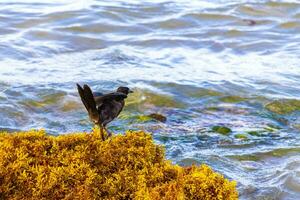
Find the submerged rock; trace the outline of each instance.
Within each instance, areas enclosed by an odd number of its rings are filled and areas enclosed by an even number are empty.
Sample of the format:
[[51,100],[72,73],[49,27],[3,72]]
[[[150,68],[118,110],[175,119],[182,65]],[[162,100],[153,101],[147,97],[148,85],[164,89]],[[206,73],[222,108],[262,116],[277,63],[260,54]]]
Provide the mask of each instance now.
[[300,111],[300,100],[290,99],[287,99],[283,100],[277,100],[270,103],[265,106],[266,109],[274,113],[279,114],[289,114],[295,111]]
[[234,200],[239,198],[235,182],[226,179],[220,174],[215,172],[207,165],[184,167],[173,165],[165,159],[164,149],[160,146],[153,143],[152,136],[141,131],[133,132],[128,130],[125,135],[116,135],[105,141],[101,140],[99,129],[94,129],[92,134],[78,133],[56,136],[49,136],[43,131],[18,132],[13,134],[5,133],[0,133],[0,199],[147,199],[151,200],[166,199],[219,199]]
[[181,102],[177,100],[176,100],[171,96],[163,94],[154,93],[150,91],[146,90],[138,90],[136,89],[134,93],[127,98],[126,104],[129,109],[132,108],[136,108],[140,111],[142,111],[146,108],[153,107],[164,107],[179,108],[183,108],[186,106]]
[[264,128],[264,129],[259,130],[249,131],[246,133],[252,136],[261,137],[272,136],[276,136],[277,131],[276,133],[276,131],[272,131]]
[[224,126],[213,126],[211,130],[214,132],[219,133],[223,135],[228,135],[233,131],[229,128]]
[[81,105],[78,101],[68,100],[69,101],[65,101],[64,103],[60,108],[61,111],[66,112],[72,111],[77,109],[81,107],[82,103]]
[[144,123],[151,121],[155,121],[166,122],[167,118],[164,116],[160,114],[156,113],[151,113],[153,114],[145,115],[128,115],[124,114],[119,117],[126,120],[130,120],[132,123],[135,122],[141,123],[146,122]]
[[300,124],[296,123],[298,124],[293,124],[293,127],[296,129],[300,130]]
[[20,104],[22,104],[29,107],[34,108],[41,108],[49,106],[58,104],[58,102],[62,100],[66,95],[66,93],[62,92],[56,92],[58,93],[48,94],[41,96],[38,100],[32,99],[27,99],[20,102]]
[[249,26],[253,26],[257,24],[257,22],[255,20],[251,19],[245,19],[241,20],[244,22]]
[[248,138],[249,137],[245,134],[236,134],[234,137],[238,139],[247,140]]
[[220,101],[227,103],[238,103],[246,100],[248,99],[238,96],[227,96],[220,98]]
[[245,115],[249,114],[249,110],[248,110],[244,108],[240,108],[236,106],[210,106],[212,107],[207,107],[206,109],[207,111],[216,112],[223,112],[231,114],[241,115]]
[[261,137],[259,136],[263,136],[263,132],[259,131],[248,131],[247,134],[254,136]]
[[219,92],[214,90],[207,89],[201,88],[203,89],[199,89],[192,91],[189,92],[189,96],[194,97],[201,98],[207,96],[209,97],[220,96],[223,94]]
[[141,115],[139,114],[133,115],[127,112],[124,112],[120,114],[119,118],[124,119],[122,120],[127,120],[129,124],[136,123],[144,123],[152,121],[154,121],[153,118],[150,117],[146,115]]
[[160,114],[156,113],[151,113],[153,114],[148,115],[149,117],[161,122],[166,122],[167,118],[164,116]]

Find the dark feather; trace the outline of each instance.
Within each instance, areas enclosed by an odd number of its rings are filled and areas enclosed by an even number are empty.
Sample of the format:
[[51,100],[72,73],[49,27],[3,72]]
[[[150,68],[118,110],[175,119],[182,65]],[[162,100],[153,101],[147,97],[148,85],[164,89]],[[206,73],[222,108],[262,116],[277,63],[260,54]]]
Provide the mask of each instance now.
[[84,85],[83,89],[84,91],[85,100],[89,106],[88,113],[89,113],[89,117],[95,122],[93,123],[98,123],[100,121],[100,117],[97,109],[95,100],[92,92],[89,86],[88,85]]
[[128,95],[118,92],[115,92],[107,94],[97,97],[95,97],[95,99],[97,106],[101,106],[103,103],[108,102],[115,100],[118,101],[123,100],[128,97],[126,96]]
[[85,100],[86,100],[88,104],[90,109],[95,110],[97,110],[96,105],[93,94],[89,86],[85,84],[83,88],[84,92]]
[[91,90],[88,85],[84,85],[83,89],[78,83],[77,85],[78,91],[80,95],[81,99],[89,114],[89,116],[94,123],[98,123],[100,121],[100,117],[96,106],[96,102],[95,102],[93,94]]
[[104,94],[100,92],[93,92],[93,96],[96,97],[103,96]]
[[78,84],[76,84],[77,86],[78,92],[83,103],[87,111],[89,110],[89,106],[86,101],[85,99],[84,92],[83,88]]

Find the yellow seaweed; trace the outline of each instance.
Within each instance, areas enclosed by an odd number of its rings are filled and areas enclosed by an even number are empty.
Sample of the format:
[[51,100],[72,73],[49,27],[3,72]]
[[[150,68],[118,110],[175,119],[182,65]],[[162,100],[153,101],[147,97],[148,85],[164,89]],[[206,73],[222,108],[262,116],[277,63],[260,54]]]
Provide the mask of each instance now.
[[99,129],[95,129],[90,133],[78,133],[56,136],[47,135],[44,130],[13,133],[0,133],[0,199],[98,199],[146,199],[153,200],[168,199],[172,200],[177,199],[238,199],[238,195],[235,182],[227,180],[221,174],[214,172],[208,165],[194,166],[186,168],[171,164],[164,156],[164,148],[154,143],[151,135],[140,131],[136,132],[128,131],[123,135],[113,136],[105,141],[101,141]]

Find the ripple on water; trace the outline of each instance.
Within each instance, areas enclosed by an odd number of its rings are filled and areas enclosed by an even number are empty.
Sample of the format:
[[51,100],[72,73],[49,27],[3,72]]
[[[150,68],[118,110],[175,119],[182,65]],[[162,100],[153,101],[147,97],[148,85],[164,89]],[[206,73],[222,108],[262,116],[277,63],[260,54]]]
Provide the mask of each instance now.
[[285,33],[292,34],[299,33],[300,29],[300,22],[298,21],[292,21],[288,22],[285,22],[280,24],[279,27],[280,28],[285,30]]

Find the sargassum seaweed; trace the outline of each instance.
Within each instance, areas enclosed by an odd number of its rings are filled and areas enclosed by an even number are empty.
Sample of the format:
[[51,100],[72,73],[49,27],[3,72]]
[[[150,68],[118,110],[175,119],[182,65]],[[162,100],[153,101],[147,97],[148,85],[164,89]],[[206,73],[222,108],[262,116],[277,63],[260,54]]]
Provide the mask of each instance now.
[[123,200],[127,199],[160,200],[207,199],[212,200],[216,199],[225,200],[238,199],[238,193],[236,189],[236,182],[227,180],[220,174],[215,172],[207,165],[184,167],[176,165],[165,159],[164,148],[154,143],[151,135],[140,131],[128,131],[123,135],[116,135],[105,141],[101,141],[99,129],[95,129],[90,133],[75,133],[57,136],[49,136],[44,130],[12,133],[0,132],[0,199],[70,199],[98,199]]

